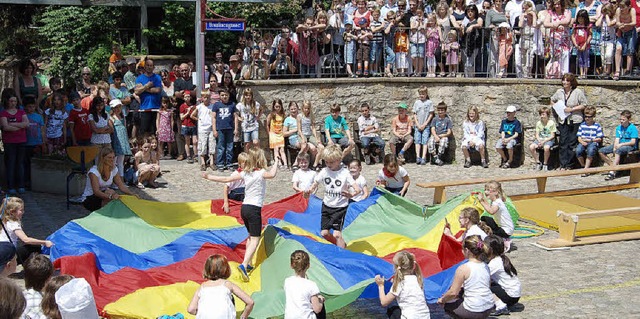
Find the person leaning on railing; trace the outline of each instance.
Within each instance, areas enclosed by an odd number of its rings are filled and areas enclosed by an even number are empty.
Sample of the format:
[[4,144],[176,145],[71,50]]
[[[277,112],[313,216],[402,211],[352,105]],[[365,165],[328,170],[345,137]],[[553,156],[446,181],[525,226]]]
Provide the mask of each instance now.
[[281,38],[276,51],[274,51],[269,60],[269,64],[270,72],[272,77],[282,78],[290,76],[296,72],[296,69],[293,63],[291,57],[287,53],[287,39]]
[[260,48],[256,46],[252,50],[252,54],[250,59],[250,63],[244,66],[241,71],[242,79],[247,80],[264,80],[268,79],[269,75],[270,68],[267,61],[261,58],[261,53]]

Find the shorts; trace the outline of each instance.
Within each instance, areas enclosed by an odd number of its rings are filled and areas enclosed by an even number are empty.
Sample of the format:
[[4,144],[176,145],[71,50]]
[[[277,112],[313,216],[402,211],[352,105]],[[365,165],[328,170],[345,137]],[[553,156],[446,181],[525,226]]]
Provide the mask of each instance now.
[[262,207],[246,204],[241,205],[241,217],[250,236],[253,237],[260,237],[261,233],[262,227],[261,211]]
[[[478,149],[479,146],[484,146],[484,140],[477,136],[475,136],[470,139],[463,139],[461,143],[461,147],[464,149],[465,148],[469,149],[470,148],[474,149]],[[473,142],[475,146],[473,147],[469,147],[469,143],[472,142]]]
[[335,208],[327,206],[323,202],[321,213],[322,211],[321,224],[321,230],[328,230],[333,229],[337,231],[341,231],[343,226],[344,220],[347,210],[348,206]]
[[622,56],[633,56],[635,53],[635,49],[637,41],[637,33],[634,27],[632,30],[622,33],[622,36],[617,38],[617,45],[622,47]]
[[182,126],[181,129],[181,135],[188,136],[192,136],[197,135],[197,127],[193,126],[194,127]]
[[504,148],[511,149],[517,144],[517,140],[515,139],[510,140],[505,146],[502,142],[502,138],[500,138],[496,143],[495,147],[497,148],[495,149],[500,149]]
[[211,155],[215,154],[216,146],[216,139],[213,135],[212,131],[208,132],[198,132],[198,141],[197,150],[199,156]]
[[407,135],[402,138],[398,138],[397,136],[393,135],[389,142],[391,146],[399,143],[405,144],[411,142],[413,142],[413,138],[410,134],[408,135]]
[[411,43],[410,46],[410,54],[411,58],[423,58],[425,55],[425,44],[423,43]]
[[[637,148],[630,146],[626,145],[618,148],[615,152],[615,154],[621,155],[625,155],[632,151],[633,151]],[[613,149],[613,145],[609,145],[599,149],[599,152],[606,155],[606,154],[610,154],[614,153]]]
[[585,155],[585,152],[588,158],[594,158],[598,151],[598,143],[594,142],[590,142],[587,146],[583,146],[583,145],[579,143],[576,147],[575,152],[577,157],[581,157]]
[[335,138],[331,137],[333,138],[331,138],[334,143],[339,145],[344,148],[349,147],[350,145],[349,139],[347,137]]
[[243,132],[243,142],[248,143],[257,140],[259,141],[259,130],[255,129],[257,130],[247,132]]
[[429,127],[425,128],[423,131],[419,131],[417,127],[414,127],[414,143],[420,145],[427,145],[430,134]]
[[369,59],[370,51],[370,47],[368,43],[367,44],[361,43],[363,44],[359,44],[358,47],[356,54],[356,60],[359,61],[368,61]]
[[229,199],[241,202],[244,201],[245,193],[245,187],[239,187],[228,191],[228,197]]
[[103,199],[95,195],[91,195],[87,197],[86,197],[82,204],[88,211],[92,212],[97,210],[101,208]]
[[[552,141],[548,141],[544,143],[544,146],[548,146],[551,147],[555,144],[555,140],[550,140]],[[539,144],[537,140],[533,140],[535,141],[532,141],[532,145],[536,145],[536,147],[539,147]]]
[[314,135],[308,135],[310,136],[305,136],[306,142],[313,145],[316,146],[318,145],[318,142]]

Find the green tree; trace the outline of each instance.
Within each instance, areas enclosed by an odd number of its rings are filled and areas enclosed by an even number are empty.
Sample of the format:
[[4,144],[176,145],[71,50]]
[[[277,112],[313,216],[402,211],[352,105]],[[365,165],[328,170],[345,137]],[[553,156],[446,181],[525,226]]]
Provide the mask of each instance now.
[[37,42],[37,33],[34,28],[30,28],[32,16],[42,10],[43,7],[23,5],[1,5],[0,10],[0,58],[9,55],[14,55],[19,58],[28,57],[37,57],[39,53],[35,48],[35,42]]
[[108,59],[111,53],[112,40],[116,38],[118,20],[122,13],[122,8],[116,7],[93,6],[89,7],[47,7],[40,17],[35,17],[40,24],[38,31],[41,40],[37,43],[42,55],[50,58],[49,73],[57,75],[68,81],[79,77],[82,67],[87,66],[92,69],[94,80],[105,79],[107,74]]

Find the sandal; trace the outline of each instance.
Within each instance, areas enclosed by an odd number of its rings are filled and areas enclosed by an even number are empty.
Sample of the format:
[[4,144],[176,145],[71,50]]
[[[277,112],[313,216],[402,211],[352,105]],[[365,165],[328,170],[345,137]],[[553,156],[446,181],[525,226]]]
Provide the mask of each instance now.
[[508,162],[506,162],[500,167],[506,169],[510,168],[511,164]]
[[615,72],[613,78],[614,81],[618,81],[620,76],[620,73],[619,72]]
[[141,189],[145,189],[145,186],[141,183],[140,182],[137,184],[137,188]]
[[616,178],[616,176],[614,172],[609,172],[605,178],[605,181],[610,181]]

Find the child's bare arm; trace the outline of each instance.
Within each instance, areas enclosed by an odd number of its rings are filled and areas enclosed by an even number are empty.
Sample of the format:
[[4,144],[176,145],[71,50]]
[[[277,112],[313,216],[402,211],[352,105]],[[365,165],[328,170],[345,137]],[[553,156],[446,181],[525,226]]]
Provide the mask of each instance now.
[[226,183],[223,187],[223,208],[224,212],[228,214],[229,212],[229,187]]
[[225,176],[221,176],[211,175],[205,172],[203,172],[200,174],[202,178],[212,181],[216,182],[225,183],[241,180],[243,176],[239,175]]
[[408,189],[410,185],[410,179],[409,175],[407,175],[403,177],[403,179],[404,183],[401,191],[400,192],[401,195],[404,196],[408,190]]
[[272,179],[276,177],[277,173],[277,165],[274,164],[269,171],[268,171],[263,174],[263,178],[266,179]]

